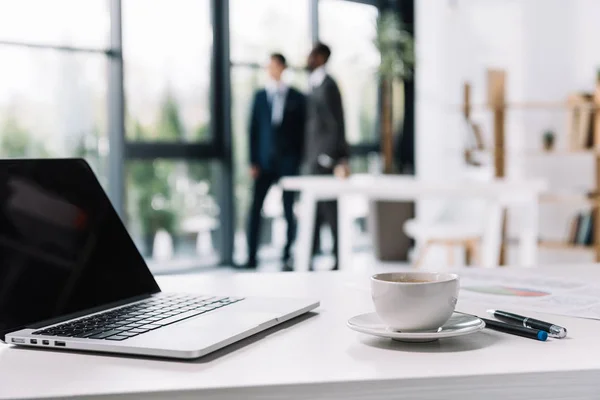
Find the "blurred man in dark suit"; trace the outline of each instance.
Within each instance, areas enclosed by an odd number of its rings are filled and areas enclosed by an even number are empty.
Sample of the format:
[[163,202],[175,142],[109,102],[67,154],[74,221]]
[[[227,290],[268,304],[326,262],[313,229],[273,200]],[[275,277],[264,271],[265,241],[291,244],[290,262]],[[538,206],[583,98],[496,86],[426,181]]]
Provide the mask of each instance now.
[[[324,44],[317,43],[308,57],[307,68],[310,73],[309,79],[310,93],[307,98],[306,143],[306,160],[309,174],[330,175],[334,173],[346,176],[348,172],[347,160],[349,155],[348,146],[345,136],[344,116],[341,95],[337,85],[333,78],[327,73],[326,66],[331,54],[330,48]],[[338,234],[337,201],[326,201],[318,203],[317,210],[317,222],[315,226],[315,237],[318,237],[318,232],[323,222],[329,225],[334,238],[334,252],[336,259],[334,269],[338,269]]]
[[[267,71],[270,79],[265,88],[258,91],[255,95],[251,114],[250,129],[250,174],[254,180],[253,199],[249,217],[248,240],[249,257],[246,268],[255,268],[257,264],[257,251],[259,242],[262,206],[270,187],[278,181],[280,177],[298,175],[303,153],[306,115],[305,110],[306,105],[304,95],[297,90],[285,84],[282,80],[282,75],[287,66],[285,56],[276,53],[271,55]],[[287,228],[287,239],[282,258],[285,268],[289,269],[291,246],[295,237],[296,224],[293,212],[294,193],[285,191],[283,195],[283,205]]]

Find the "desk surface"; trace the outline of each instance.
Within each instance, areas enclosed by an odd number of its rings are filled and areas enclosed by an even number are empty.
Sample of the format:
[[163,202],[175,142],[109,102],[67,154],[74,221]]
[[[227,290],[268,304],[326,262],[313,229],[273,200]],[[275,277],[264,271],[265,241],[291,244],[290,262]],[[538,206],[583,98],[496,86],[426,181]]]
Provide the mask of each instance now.
[[[552,316],[551,321],[568,326],[570,339],[540,342],[486,330],[472,335],[426,344],[406,344],[362,335],[346,328],[346,320],[355,315],[373,310],[368,292],[356,288],[368,286],[368,273],[324,272],[323,273],[241,274],[209,274],[161,278],[160,283],[164,291],[182,291],[251,296],[314,296],[322,299],[322,306],[314,313],[253,337],[194,362],[186,362],[23,349],[0,345],[0,398],[9,399],[103,395],[109,398],[227,399],[231,398],[342,399],[366,398],[377,399],[410,399],[457,398],[568,399],[600,398],[600,342],[597,338],[598,321]],[[539,268],[544,274],[600,280],[599,265]],[[461,311],[484,315],[483,306],[458,302]]]

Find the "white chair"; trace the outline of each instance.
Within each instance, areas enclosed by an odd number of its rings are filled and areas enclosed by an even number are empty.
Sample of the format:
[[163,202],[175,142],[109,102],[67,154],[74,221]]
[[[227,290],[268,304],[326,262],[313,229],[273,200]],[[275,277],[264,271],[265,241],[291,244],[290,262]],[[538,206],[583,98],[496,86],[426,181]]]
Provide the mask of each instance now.
[[[453,265],[456,247],[463,248],[465,254],[464,259],[466,265],[493,266],[498,264],[500,253],[500,247],[503,224],[503,210],[512,195],[508,192],[505,197],[472,198],[466,197],[446,199],[443,211],[431,223],[417,219],[407,221],[404,226],[405,233],[417,242],[417,254],[412,265],[419,267],[424,263],[427,255],[433,246],[446,246],[448,265]],[[485,168],[471,168],[465,170],[464,185],[475,185],[488,183],[493,180],[490,170]]]
[[404,226],[405,233],[416,241],[418,250],[414,264],[417,268],[422,265],[432,247],[437,246],[446,247],[448,265],[453,265],[456,247],[463,247],[465,256],[465,265],[472,265],[491,266],[496,264],[499,257],[499,248],[494,249],[493,243],[497,242],[502,228],[502,207],[500,202],[471,199],[464,202],[471,207],[458,207],[454,204],[448,207],[445,212],[436,220],[428,223],[415,219],[407,221]]
[[[432,245],[443,245],[450,249],[461,245],[465,250],[467,263],[476,263],[484,267],[496,267],[499,261],[506,215],[503,211],[511,207],[511,211],[521,212],[518,219],[519,241],[519,264],[523,266],[534,266],[537,258],[538,222],[538,207],[539,195],[548,188],[546,182],[541,180],[508,180],[504,179],[485,182],[474,180],[465,180],[464,185],[472,185],[467,192],[471,192],[470,198],[466,195],[449,199],[443,212],[431,222],[416,220],[407,221],[404,227],[406,234],[417,241],[418,253],[414,265],[420,266]],[[449,257],[448,263],[453,264],[453,258],[448,249]]]

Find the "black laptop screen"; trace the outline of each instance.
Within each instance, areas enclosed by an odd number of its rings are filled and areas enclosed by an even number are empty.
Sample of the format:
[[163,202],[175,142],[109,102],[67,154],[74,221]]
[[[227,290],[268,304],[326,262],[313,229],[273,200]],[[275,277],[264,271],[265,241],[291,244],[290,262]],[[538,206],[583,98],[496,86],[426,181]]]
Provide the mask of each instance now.
[[157,284],[89,166],[83,160],[16,160],[0,162],[0,339],[4,340],[5,334],[35,323],[138,296],[158,292]]

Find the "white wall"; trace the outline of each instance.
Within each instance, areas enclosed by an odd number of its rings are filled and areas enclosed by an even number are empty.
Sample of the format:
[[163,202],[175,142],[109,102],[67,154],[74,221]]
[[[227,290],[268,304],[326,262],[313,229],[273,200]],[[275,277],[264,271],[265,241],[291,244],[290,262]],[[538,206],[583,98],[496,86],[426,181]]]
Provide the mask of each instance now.
[[[486,100],[486,68],[501,68],[507,70],[507,95],[509,101],[565,100],[570,92],[593,90],[597,70],[600,66],[600,0],[420,0],[416,2],[417,76],[417,173],[424,178],[462,176],[466,170],[461,159],[465,132],[461,123],[460,105],[463,82],[470,81],[473,87],[473,102],[481,104]],[[507,173],[509,177],[547,177],[553,189],[579,191],[591,188],[593,181],[593,159],[585,155],[554,157],[533,156],[527,149],[540,149],[543,130],[554,129],[559,135],[558,146],[566,146],[567,112],[555,111],[509,111],[507,118],[507,146],[510,154]],[[565,206],[544,206],[541,212],[541,231],[545,238],[559,239],[565,237],[569,219],[576,213],[576,208]],[[483,126],[487,144],[492,145],[491,113],[477,110],[472,117]],[[591,260],[591,255],[551,254],[541,253],[542,262],[570,260]],[[434,218],[440,204],[419,204],[419,217]]]

